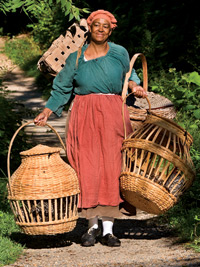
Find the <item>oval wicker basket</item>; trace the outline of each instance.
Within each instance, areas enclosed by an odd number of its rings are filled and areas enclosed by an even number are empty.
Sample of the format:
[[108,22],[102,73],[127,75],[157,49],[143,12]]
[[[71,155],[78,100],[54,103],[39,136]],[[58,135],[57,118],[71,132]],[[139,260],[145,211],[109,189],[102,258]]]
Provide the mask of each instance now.
[[[172,120],[151,112],[151,106],[147,97],[149,105],[149,111],[142,127],[134,131],[126,138],[126,132],[125,121],[124,124],[125,138],[123,142],[122,151],[123,156],[122,169],[120,177],[120,186],[121,192],[125,200],[137,208],[152,214],[162,214],[172,207],[177,202],[179,197],[184,191],[190,187],[195,177],[195,170],[190,155],[190,147],[193,140],[191,135]],[[122,111],[124,120],[124,105],[126,100],[125,96],[123,103]]]
[[[21,164],[11,177],[10,174],[10,155],[13,142],[16,136],[21,129],[32,122],[28,122],[21,126],[16,132],[11,140],[9,148],[7,161],[9,183],[8,184],[8,198],[15,217],[16,224],[20,226],[23,232],[30,235],[53,235],[72,231],[76,225],[78,217],[78,207],[79,185],[77,175],[71,167],[60,158],[60,152],[61,148],[57,147],[50,147],[42,145],[38,145],[31,149],[20,153],[22,160]],[[54,128],[48,124],[45,124],[55,132],[65,150],[64,143]]]

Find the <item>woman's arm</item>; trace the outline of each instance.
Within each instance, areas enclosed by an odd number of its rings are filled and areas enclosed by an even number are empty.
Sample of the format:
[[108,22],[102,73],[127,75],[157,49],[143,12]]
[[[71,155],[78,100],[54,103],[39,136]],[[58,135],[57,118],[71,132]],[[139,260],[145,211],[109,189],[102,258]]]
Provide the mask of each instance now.
[[68,102],[71,96],[73,88],[73,81],[76,69],[75,63],[76,61],[76,53],[72,53],[67,59],[64,68],[58,73],[53,82],[53,85],[50,98],[48,100],[43,111],[33,120],[35,124],[40,126],[44,126],[50,115],[54,112],[57,116],[61,116],[61,114],[65,104]]

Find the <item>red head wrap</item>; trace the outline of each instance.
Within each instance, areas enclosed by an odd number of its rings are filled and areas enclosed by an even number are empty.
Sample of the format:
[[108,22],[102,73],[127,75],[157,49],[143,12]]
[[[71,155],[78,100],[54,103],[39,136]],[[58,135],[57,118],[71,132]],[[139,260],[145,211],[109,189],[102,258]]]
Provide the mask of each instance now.
[[113,30],[114,28],[118,26],[116,25],[117,21],[113,15],[109,12],[104,10],[99,10],[92,12],[88,18],[87,17],[87,22],[89,26],[90,26],[95,19],[101,18],[105,19],[110,22],[110,25]]

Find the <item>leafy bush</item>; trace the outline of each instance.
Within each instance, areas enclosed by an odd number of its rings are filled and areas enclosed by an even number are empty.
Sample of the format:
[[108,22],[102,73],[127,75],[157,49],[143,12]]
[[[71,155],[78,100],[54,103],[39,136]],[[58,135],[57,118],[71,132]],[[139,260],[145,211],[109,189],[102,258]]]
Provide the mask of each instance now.
[[[196,72],[189,73],[183,74],[181,72],[177,72],[176,69],[169,69],[169,74],[163,71],[161,77],[158,77],[151,81],[151,87],[152,91],[155,91],[170,98],[176,107],[181,110],[186,112],[188,115],[192,115],[194,119],[200,119],[200,75]],[[198,123],[198,121],[195,122]]]
[[178,111],[176,118],[177,123],[189,132],[193,137],[193,144],[190,151],[191,155],[196,171],[196,178],[191,188],[186,192],[183,195],[180,199],[177,205],[167,212],[164,216],[168,218],[170,225],[176,230],[182,241],[190,241],[192,246],[196,249],[200,251],[200,231],[199,226],[200,210],[199,206],[200,202],[200,151],[200,134],[199,136],[200,126],[200,76],[197,72],[193,72],[184,74],[178,72],[174,69],[170,69],[169,72],[162,71],[159,76],[151,78],[150,86],[152,90],[171,99]]

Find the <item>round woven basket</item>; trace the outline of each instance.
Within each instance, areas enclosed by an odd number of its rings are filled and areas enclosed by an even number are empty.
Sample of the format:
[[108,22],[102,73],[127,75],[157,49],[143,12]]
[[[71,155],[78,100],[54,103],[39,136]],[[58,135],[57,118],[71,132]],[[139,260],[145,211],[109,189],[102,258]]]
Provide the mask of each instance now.
[[[32,235],[53,235],[72,231],[76,225],[78,217],[78,207],[79,185],[77,175],[73,169],[61,159],[60,154],[61,147],[50,147],[42,145],[38,145],[31,149],[20,153],[22,160],[21,164],[11,177],[10,174],[10,155],[13,142],[18,132],[25,126],[33,122],[28,122],[19,128],[14,135],[10,143],[8,154],[8,176],[9,180],[8,187],[8,198],[15,217],[16,224],[19,225],[24,233]],[[57,135],[65,150],[65,147],[60,137],[53,127],[47,124]]]
[[[123,161],[122,166],[122,171],[120,177],[120,186],[121,192],[125,200],[138,209],[154,214],[162,214],[175,205],[182,193],[192,185],[192,183],[195,177],[195,170],[190,155],[190,147],[193,140],[191,135],[172,120],[161,116],[152,112],[150,103],[147,97],[147,100],[149,107],[146,118],[142,126],[134,131],[128,136],[126,136],[126,132],[125,121],[124,124],[125,137],[122,148]],[[123,103],[122,111],[124,120],[124,107],[126,99],[125,96]]]

